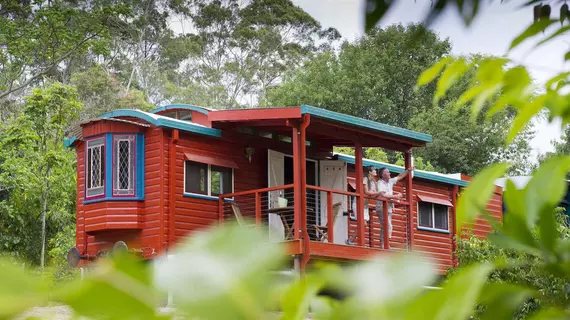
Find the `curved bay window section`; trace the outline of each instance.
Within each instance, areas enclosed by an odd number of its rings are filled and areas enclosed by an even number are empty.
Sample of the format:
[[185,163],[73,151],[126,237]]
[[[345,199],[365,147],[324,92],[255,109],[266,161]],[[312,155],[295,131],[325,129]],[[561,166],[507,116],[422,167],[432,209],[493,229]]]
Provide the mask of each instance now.
[[144,200],[144,134],[138,133],[109,133],[91,138],[86,141],[85,161],[85,179],[86,183],[84,203],[112,200]]

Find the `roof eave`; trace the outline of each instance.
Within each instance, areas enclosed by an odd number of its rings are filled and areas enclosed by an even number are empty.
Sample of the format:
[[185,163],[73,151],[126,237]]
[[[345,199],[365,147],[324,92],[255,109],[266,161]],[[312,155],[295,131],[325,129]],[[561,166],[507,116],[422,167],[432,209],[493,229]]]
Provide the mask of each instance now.
[[375,131],[382,132],[380,133],[391,135],[408,139],[417,146],[421,146],[432,141],[432,136],[428,134],[418,132],[407,129],[392,126],[356,117],[335,112],[327,110],[306,105],[301,105],[301,114],[310,114],[310,115],[328,120],[339,122],[352,126]]

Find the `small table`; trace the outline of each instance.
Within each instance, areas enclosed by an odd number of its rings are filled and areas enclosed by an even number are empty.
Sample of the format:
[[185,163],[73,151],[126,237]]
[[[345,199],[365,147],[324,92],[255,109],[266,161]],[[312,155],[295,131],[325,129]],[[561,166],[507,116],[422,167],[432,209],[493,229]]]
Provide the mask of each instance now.
[[271,213],[279,215],[283,224],[285,228],[285,240],[289,240],[292,236],[294,220],[294,216],[290,224],[286,216],[286,214],[290,212],[294,212],[294,207],[292,206],[288,206],[286,207],[276,207],[269,209],[268,208],[268,213]]
[[[284,226],[285,230],[285,240],[289,240],[293,238],[294,224],[294,215],[292,216],[291,215],[287,216],[287,212],[288,213],[294,212],[294,206],[289,206],[285,207],[275,207],[267,210],[268,213],[273,213],[279,215]],[[311,214],[315,212],[313,208],[307,208],[307,213],[311,212]],[[292,217],[292,219],[287,218]]]

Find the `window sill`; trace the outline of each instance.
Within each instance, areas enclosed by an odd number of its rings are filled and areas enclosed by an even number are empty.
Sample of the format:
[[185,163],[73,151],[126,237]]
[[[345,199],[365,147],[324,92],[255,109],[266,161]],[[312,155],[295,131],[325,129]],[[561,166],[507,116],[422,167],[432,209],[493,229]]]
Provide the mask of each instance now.
[[450,234],[451,232],[447,230],[437,229],[428,228],[424,227],[419,227],[416,229],[423,231],[435,232],[436,233]]
[[89,200],[83,200],[83,204],[88,204],[101,202],[108,201],[145,201],[144,197],[103,197],[105,198],[100,198]]
[[[183,193],[184,198],[185,197],[199,199],[215,201],[219,201],[219,197],[215,196],[211,196],[199,194],[187,193]],[[228,198],[224,199],[224,202],[233,202],[233,199],[229,199]]]

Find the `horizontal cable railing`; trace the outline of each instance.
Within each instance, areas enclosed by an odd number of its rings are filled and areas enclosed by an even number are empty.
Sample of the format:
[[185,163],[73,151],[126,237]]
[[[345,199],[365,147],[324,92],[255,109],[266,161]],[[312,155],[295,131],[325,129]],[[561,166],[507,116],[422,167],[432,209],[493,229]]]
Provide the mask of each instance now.
[[[366,247],[382,249],[407,250],[409,232],[408,227],[407,202],[402,199],[370,198],[365,196],[369,203],[368,213],[364,228],[363,241],[359,241],[360,216],[365,217],[364,213],[359,216],[356,211],[356,203],[362,197],[358,193],[307,185],[306,202],[306,230],[310,240],[330,243],[355,245],[358,243]],[[293,184],[285,185],[221,195],[219,201],[219,215],[220,223],[227,221],[236,221],[240,224],[262,227],[266,228],[269,238],[274,241],[283,241],[299,239],[303,233],[301,220],[301,215],[295,218],[295,192]],[[389,231],[382,222],[388,220],[388,203],[393,203],[392,216],[392,237],[389,237]],[[379,217],[376,213],[375,201],[383,201],[383,216]]]

